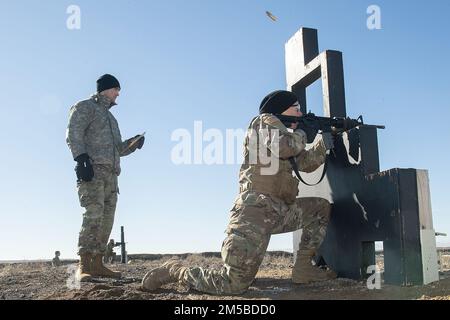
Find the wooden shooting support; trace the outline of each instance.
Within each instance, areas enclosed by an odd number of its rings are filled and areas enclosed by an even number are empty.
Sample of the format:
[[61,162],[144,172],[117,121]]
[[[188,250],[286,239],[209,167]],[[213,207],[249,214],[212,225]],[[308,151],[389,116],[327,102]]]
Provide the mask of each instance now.
[[[425,284],[439,279],[435,235],[433,228],[427,170],[395,169],[379,172],[378,144],[376,128],[363,127],[352,129],[335,140],[335,157],[330,157],[325,179],[319,184],[313,187],[300,184],[299,197],[323,197],[332,203],[332,211],[326,237],[318,253],[317,261],[324,261],[341,277],[359,279],[367,277],[367,267],[375,264],[375,241],[383,242],[384,256],[384,281],[389,284],[406,285],[416,285]],[[298,96],[302,108],[302,112],[306,114],[306,88],[320,78],[322,82],[323,104],[324,117],[346,117],[346,109],[342,52],[327,50],[319,54],[317,29],[302,28],[285,44],[287,88]],[[302,174],[306,181],[317,181],[323,167],[310,174]],[[293,238],[295,255],[301,238],[301,231],[296,231]]]

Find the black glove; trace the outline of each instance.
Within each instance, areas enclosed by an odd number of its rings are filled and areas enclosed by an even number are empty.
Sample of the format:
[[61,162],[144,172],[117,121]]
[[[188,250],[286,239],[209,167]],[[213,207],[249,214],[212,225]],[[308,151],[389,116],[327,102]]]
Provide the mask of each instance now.
[[[143,135],[137,142],[130,147],[129,147],[132,152],[133,152],[137,149],[141,149],[142,148],[144,144],[145,138]],[[136,135],[136,136],[127,140],[127,144],[130,145],[134,140],[140,136],[138,135]]]
[[326,150],[329,150],[334,149],[334,136],[330,133],[332,132],[323,132],[322,135],[322,139],[324,143]]
[[77,163],[75,170],[77,177],[77,181],[82,182],[91,182],[94,176],[94,171],[90,161],[89,155],[86,153],[80,155],[74,159]]
[[[145,137],[143,135],[142,138],[140,138],[136,144],[138,149],[141,149],[143,146],[145,141]],[[136,135],[135,138],[137,137]]]

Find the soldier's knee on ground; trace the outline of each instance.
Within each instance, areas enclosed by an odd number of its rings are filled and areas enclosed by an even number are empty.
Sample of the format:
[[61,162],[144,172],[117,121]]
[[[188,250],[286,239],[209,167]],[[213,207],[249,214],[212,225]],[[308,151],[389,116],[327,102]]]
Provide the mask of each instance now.
[[236,294],[241,294],[248,290],[248,289],[254,280],[253,276],[252,278],[242,279],[244,278],[238,279],[233,279],[230,283],[230,287],[228,288],[229,292],[227,292],[227,294],[238,295]]
[[236,286],[231,287],[228,292],[224,292],[224,294],[235,295],[239,295],[245,293],[248,289],[251,283],[249,284],[240,284]]
[[230,279],[232,282],[235,278],[239,283],[244,278],[248,278],[252,281],[258,270],[260,262],[261,263],[265,253],[265,247],[261,247],[254,239],[249,239],[240,235],[234,234],[230,234],[224,241],[222,249],[222,256],[224,263],[228,266]]

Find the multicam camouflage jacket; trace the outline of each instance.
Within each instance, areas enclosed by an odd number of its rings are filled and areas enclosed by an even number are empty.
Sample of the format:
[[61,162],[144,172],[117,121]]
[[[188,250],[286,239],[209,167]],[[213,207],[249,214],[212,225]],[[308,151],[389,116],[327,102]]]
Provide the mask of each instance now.
[[321,139],[309,149],[305,149],[306,143],[306,135],[302,130],[298,130],[291,132],[284,126],[278,118],[270,114],[263,114],[253,119],[248,129],[244,144],[244,161],[240,170],[240,192],[253,191],[274,196],[284,201],[289,204],[294,202],[298,192],[298,179],[293,176],[292,166],[288,159],[291,157],[295,158],[300,171],[307,172],[313,172],[325,162],[326,152],[325,145]]
[[92,163],[110,166],[115,173],[119,175],[121,170],[120,165],[120,157],[132,153],[132,150],[127,149],[128,145],[127,141],[122,141],[121,135],[117,121],[109,110],[114,105],[104,95],[94,94],[89,99],[78,102],[70,108],[69,117],[69,121],[66,133],[66,141],[74,159],[81,154],[86,153],[90,156]]

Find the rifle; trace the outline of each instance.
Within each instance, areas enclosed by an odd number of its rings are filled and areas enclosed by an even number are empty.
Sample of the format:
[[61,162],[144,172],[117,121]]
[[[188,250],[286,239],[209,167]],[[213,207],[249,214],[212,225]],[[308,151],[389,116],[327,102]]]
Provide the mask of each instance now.
[[310,112],[301,117],[290,116],[275,114],[275,116],[289,129],[292,123],[298,123],[297,128],[301,129],[307,134],[307,143],[312,143],[319,131],[324,132],[330,132],[334,134],[339,134],[354,128],[363,126],[366,127],[374,127],[380,129],[385,129],[385,126],[377,125],[371,125],[365,124],[361,115],[356,119],[352,119],[348,117],[323,117],[317,116],[313,113]]
[[[276,117],[288,128],[290,128],[292,123],[297,123],[297,129],[303,130],[307,136],[307,143],[312,143],[320,130],[321,133],[330,132],[336,135],[357,127],[372,127],[380,129],[385,129],[385,126],[377,125],[369,125],[365,124],[361,115],[356,119],[352,119],[348,117],[320,117],[310,112],[301,117],[290,116],[275,114]],[[294,158],[289,158],[293,170],[299,180],[306,185],[311,186],[319,184],[323,179],[326,173],[328,160],[328,156],[327,156],[322,174],[319,180],[316,184],[310,184],[304,181],[300,175],[297,164]]]

